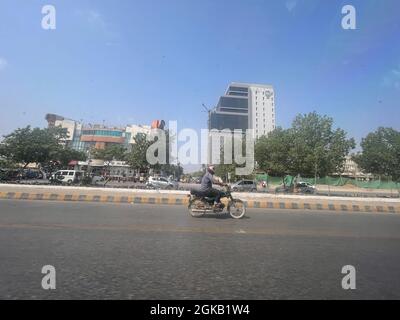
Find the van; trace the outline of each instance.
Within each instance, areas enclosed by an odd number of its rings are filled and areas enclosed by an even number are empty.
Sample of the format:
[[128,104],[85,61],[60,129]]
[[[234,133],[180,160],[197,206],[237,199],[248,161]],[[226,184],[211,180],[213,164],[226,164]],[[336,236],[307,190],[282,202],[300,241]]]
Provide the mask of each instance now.
[[71,185],[71,184],[80,182],[81,181],[84,174],[84,172],[83,171],[73,170],[59,170],[52,175],[51,178],[52,181],[55,182],[63,183]]
[[257,191],[257,186],[255,182],[251,180],[241,180],[231,185],[231,189],[234,191],[247,191],[253,192]]

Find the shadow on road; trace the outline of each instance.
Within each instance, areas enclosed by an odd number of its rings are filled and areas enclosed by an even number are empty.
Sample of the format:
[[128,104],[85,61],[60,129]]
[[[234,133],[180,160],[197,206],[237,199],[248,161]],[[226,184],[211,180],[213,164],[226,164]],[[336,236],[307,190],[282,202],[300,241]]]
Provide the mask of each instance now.
[[[234,220],[236,220],[229,215],[230,214],[205,214],[205,215],[198,217],[192,217],[195,219],[213,219],[224,220],[229,219]],[[250,217],[246,216],[245,216],[242,218],[238,220],[252,219]]]

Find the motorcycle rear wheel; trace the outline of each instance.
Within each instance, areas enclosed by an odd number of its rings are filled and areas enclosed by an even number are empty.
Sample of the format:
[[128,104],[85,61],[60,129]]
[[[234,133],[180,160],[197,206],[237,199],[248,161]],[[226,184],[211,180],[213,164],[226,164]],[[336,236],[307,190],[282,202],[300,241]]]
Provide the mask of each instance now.
[[193,217],[199,217],[203,216],[206,212],[206,211],[205,207],[203,210],[204,204],[201,200],[192,200],[194,201],[190,202],[188,207],[190,215]]

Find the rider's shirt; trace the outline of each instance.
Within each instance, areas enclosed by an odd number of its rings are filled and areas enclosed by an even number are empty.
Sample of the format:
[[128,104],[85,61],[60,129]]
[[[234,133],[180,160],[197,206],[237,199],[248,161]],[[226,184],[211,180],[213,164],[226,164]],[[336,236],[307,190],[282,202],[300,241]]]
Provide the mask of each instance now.
[[201,181],[200,191],[208,191],[212,189],[212,187],[213,175],[211,173],[207,172],[203,177]]

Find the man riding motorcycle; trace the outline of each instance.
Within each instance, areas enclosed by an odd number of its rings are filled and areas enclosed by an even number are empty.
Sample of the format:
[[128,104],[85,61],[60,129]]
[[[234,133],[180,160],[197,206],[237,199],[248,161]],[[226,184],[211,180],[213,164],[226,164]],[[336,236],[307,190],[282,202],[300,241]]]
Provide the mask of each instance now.
[[214,183],[223,186],[224,184],[214,179],[215,168],[212,164],[207,167],[207,171],[205,174],[202,178],[201,182],[200,191],[204,197],[215,197],[214,207],[221,207],[225,206],[221,203],[220,199],[221,197],[221,192],[217,189],[213,188],[212,185]]

